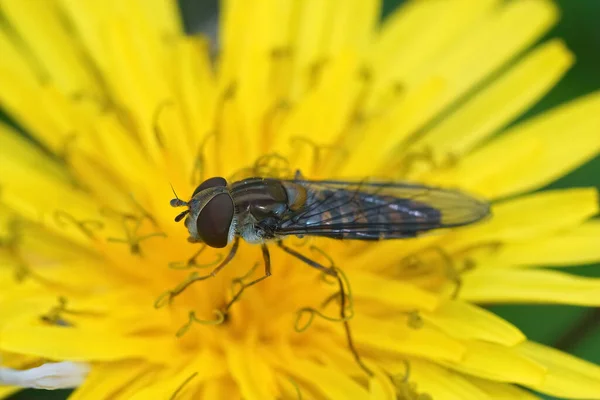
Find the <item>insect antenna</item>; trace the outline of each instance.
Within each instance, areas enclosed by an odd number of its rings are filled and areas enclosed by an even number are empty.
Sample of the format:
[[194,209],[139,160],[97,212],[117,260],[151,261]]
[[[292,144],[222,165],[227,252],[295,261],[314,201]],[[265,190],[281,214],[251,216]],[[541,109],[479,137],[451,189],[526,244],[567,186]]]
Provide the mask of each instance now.
[[[176,193],[171,183],[170,185],[173,193],[175,197],[175,198],[170,200],[170,205],[173,207],[177,207],[186,206],[189,204],[188,203],[180,199]],[[186,214],[182,213],[176,218],[176,222],[177,222]]]
[[177,222],[181,221],[189,212],[189,210],[185,210],[179,214],[175,217],[174,221]]

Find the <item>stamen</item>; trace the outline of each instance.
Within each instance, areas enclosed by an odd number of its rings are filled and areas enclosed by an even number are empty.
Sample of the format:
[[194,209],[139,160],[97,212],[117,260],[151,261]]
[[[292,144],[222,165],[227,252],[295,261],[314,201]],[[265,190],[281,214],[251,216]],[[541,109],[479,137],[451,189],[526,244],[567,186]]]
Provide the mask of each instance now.
[[201,276],[196,272],[191,273],[186,280],[178,285],[173,289],[163,292],[156,300],[154,306],[156,308],[160,308],[171,303],[174,298],[175,297],[180,294],[188,287],[195,282],[208,279],[216,276],[218,272],[222,270],[232,260],[236,253],[239,246],[239,237],[235,237],[233,245],[226,258],[216,267],[213,270],[210,274]]
[[409,175],[409,173],[413,171],[416,165],[421,162],[427,165],[431,169],[435,169],[439,166],[435,161],[432,147],[427,146],[422,149],[423,150],[410,152],[403,155],[394,167],[397,172],[396,176],[403,178]]
[[420,315],[418,310],[415,310],[404,313],[408,316],[407,324],[410,328],[415,329],[420,329],[422,328],[424,324],[424,320],[423,319]]
[[171,289],[164,292],[156,299],[154,306],[156,309],[161,308],[166,305],[172,303],[173,299],[184,291],[188,287],[195,282],[201,280],[207,279],[211,275],[205,276],[199,276],[197,272],[192,272],[186,279],[186,280],[177,285],[174,289]]
[[[347,321],[353,317],[353,314],[349,314],[343,317],[334,317],[328,316],[322,313],[316,309],[311,307],[305,307],[298,310],[296,314],[296,319],[294,324],[294,328],[296,332],[301,333],[307,330],[311,325],[316,315],[328,321],[333,322],[342,322]],[[308,314],[308,320],[304,324],[300,324],[301,321],[306,314]]]
[[152,214],[143,207],[140,202],[138,202],[133,193],[129,193],[129,196],[134,206],[139,210],[142,217],[150,221],[155,228],[159,230],[159,225],[158,223]]
[[[344,292],[343,298],[347,298],[347,304],[344,305],[343,315],[339,317],[334,317],[328,316],[316,309],[311,307],[304,307],[298,310],[296,314],[295,330],[300,333],[309,328],[313,321],[315,316],[318,316],[328,321],[335,322],[342,322],[350,320],[354,316],[353,301],[353,297],[347,276],[339,269],[335,267],[329,267],[335,271],[337,275],[336,278],[341,290],[333,294],[333,296],[329,296],[325,302],[329,302],[331,298],[341,297]],[[305,324],[299,324],[305,314],[308,314],[308,319]]]
[[[280,127],[282,123],[289,114],[292,107],[291,103],[287,100],[283,99],[278,99],[280,100],[275,101],[269,110],[263,115],[262,125],[265,139],[263,143],[270,143],[273,139],[278,127]],[[267,151],[266,147],[264,150]]]
[[72,323],[62,318],[61,314],[71,312],[66,309],[67,301],[66,297],[60,296],[58,299],[58,305],[53,307],[47,314],[41,316],[40,318],[42,321],[51,325],[70,327],[74,326]]
[[287,377],[289,382],[291,383],[295,390],[297,395],[297,398],[298,400],[302,400],[303,399],[302,392],[301,392],[299,384],[292,378],[291,377]]
[[316,61],[309,67],[309,71],[308,90],[311,90],[317,87],[324,68],[328,62],[325,58],[320,60]]
[[217,325],[222,324],[225,320],[225,315],[221,310],[216,309],[212,311],[216,314],[216,319],[212,320],[206,320],[198,319],[194,311],[190,311],[188,315],[188,322],[181,327],[176,333],[176,337],[182,337],[189,329],[194,322],[201,325]]
[[[321,249],[313,245],[310,245],[310,250],[317,253],[326,259],[329,263],[329,264],[326,268],[330,270],[335,270],[335,263],[332,257],[327,254]],[[324,283],[332,285],[337,283],[334,276],[333,278],[330,274],[323,272],[321,274],[321,279]],[[331,281],[328,280],[330,277],[335,280]]]
[[196,260],[200,255],[208,246],[204,245],[185,262],[175,262],[169,263],[169,268],[177,270],[181,270],[194,268],[199,269],[208,268],[218,264],[222,261],[223,255],[219,253],[217,256],[216,260],[209,263],[203,264],[198,264]]
[[104,228],[104,224],[100,221],[96,220],[78,220],[72,215],[62,210],[56,210],[54,213],[54,217],[56,224],[60,227],[65,227],[69,224],[76,226],[82,233],[91,239],[95,240],[98,238],[94,235],[94,231],[98,231]]
[[194,165],[191,174],[191,185],[197,185],[205,179],[205,166],[206,160],[204,154],[209,139],[217,137],[217,131],[206,134],[199,146],[195,159]]
[[416,272],[420,275],[435,274],[437,270],[436,263],[427,263],[423,261],[424,255],[428,253],[436,254],[442,260],[445,270],[446,278],[452,281],[455,285],[451,295],[451,299],[456,299],[460,291],[462,284],[461,274],[475,266],[474,261],[470,259],[466,259],[461,269],[457,266],[455,260],[446,250],[439,246],[432,246],[419,250],[418,253],[408,255],[401,260],[401,264],[404,270]]
[[[153,237],[168,237],[164,232],[156,232],[140,236],[136,235],[146,217],[145,216],[139,217],[132,216],[128,214],[120,214],[121,218],[121,222],[126,236],[125,238],[113,238],[111,237],[107,238],[107,242],[118,243],[124,243],[130,245],[130,252],[135,255],[142,255],[140,244],[143,241]],[[129,229],[127,221],[131,221],[135,222],[133,229]]]
[[73,316],[93,316],[97,317],[101,315],[99,312],[93,311],[86,311],[74,310],[67,307],[68,299],[62,295],[58,299],[58,305],[51,308],[49,312],[39,317],[44,322],[53,325],[68,327],[76,326],[72,322],[67,320],[63,318],[63,314],[67,314]]
[[265,176],[283,178],[291,177],[291,169],[290,162],[284,157],[275,153],[266,154],[258,158],[253,166],[254,172],[257,176]]
[[[244,291],[249,285],[244,283],[244,281],[251,276],[256,270],[259,267],[260,263],[256,262],[250,270],[241,276],[233,279],[231,283],[231,288],[232,298],[227,304],[224,309],[224,313],[227,314],[232,305],[238,301]],[[239,289],[236,290],[234,286],[239,285]]]
[[153,129],[157,143],[158,143],[159,147],[164,149],[165,145],[163,133],[160,127],[159,120],[161,114],[166,107],[170,106],[174,106],[176,104],[171,100],[165,100],[159,104],[155,110],[153,117],[152,123]]
[[302,144],[306,145],[310,147],[312,151],[312,159],[311,174],[315,175],[321,164],[323,159],[323,151],[336,152],[340,155],[340,162],[349,158],[349,151],[344,147],[340,145],[320,145],[316,143],[310,139],[296,136],[290,138],[292,148],[296,148],[298,144]]
[[176,398],[183,389],[192,379],[198,375],[198,372],[194,372],[187,378],[182,382],[169,398],[171,400],[175,400]]

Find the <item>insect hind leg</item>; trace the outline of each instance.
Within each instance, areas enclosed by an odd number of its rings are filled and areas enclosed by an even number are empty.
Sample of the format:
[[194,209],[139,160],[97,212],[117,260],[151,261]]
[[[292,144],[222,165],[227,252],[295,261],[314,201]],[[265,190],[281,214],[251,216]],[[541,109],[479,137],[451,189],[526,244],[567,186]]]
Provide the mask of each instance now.
[[354,344],[350,328],[349,321],[351,315],[347,314],[347,304],[351,302],[350,294],[346,290],[342,276],[342,275],[334,265],[327,267],[309,258],[278,241],[277,244],[281,249],[312,267],[322,272],[335,278],[339,287],[340,309],[340,321],[343,323],[348,346],[356,362],[363,371],[370,377],[374,375],[372,371],[364,364]]

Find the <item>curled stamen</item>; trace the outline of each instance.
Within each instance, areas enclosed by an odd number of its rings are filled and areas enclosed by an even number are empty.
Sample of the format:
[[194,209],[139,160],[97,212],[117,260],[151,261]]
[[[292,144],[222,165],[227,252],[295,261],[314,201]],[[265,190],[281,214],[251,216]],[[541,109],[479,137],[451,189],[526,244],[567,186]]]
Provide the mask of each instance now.
[[54,213],[54,218],[58,226],[65,228],[69,224],[71,224],[78,228],[85,235],[92,239],[95,239],[94,231],[97,231],[103,229],[104,225],[101,221],[91,220],[78,220],[72,215],[62,210],[56,210]]
[[58,299],[58,305],[51,308],[49,312],[39,317],[42,321],[52,325],[63,326],[72,326],[71,323],[62,318],[62,314],[67,312],[66,308],[67,300],[65,297],[61,296]]
[[191,268],[198,269],[204,269],[212,267],[218,264],[222,261],[224,256],[220,253],[216,255],[216,260],[203,264],[199,264],[193,259],[189,259],[186,263],[180,262],[175,262],[169,263],[168,268],[178,270],[193,269]]
[[196,185],[205,179],[204,172],[206,160],[204,155],[205,149],[208,144],[209,139],[217,137],[217,132],[211,132],[206,134],[199,146],[197,151],[193,168],[191,174],[191,184]]
[[321,165],[322,157],[323,153],[322,152],[326,150],[336,152],[340,154],[342,160],[349,158],[349,153],[347,149],[342,146],[338,145],[320,145],[316,143],[310,139],[298,136],[290,137],[292,147],[297,147],[297,144],[303,144],[309,146],[312,151],[312,166],[311,168],[313,173],[315,172],[319,165]]
[[[231,285],[232,298],[227,304],[225,308],[225,313],[229,310],[233,304],[237,302],[248,285],[244,283],[244,280],[248,279],[256,270],[261,263],[257,262],[245,274],[232,280]],[[239,285],[239,289],[234,288],[237,285]]]
[[[305,331],[309,328],[313,321],[316,315],[317,316],[331,322],[344,322],[350,320],[353,316],[353,314],[349,314],[344,317],[334,317],[328,316],[322,313],[318,310],[314,308],[310,307],[305,307],[298,310],[296,314],[296,319],[294,324],[294,328],[296,332],[301,333]],[[308,315],[308,319],[304,324],[300,324],[304,316],[304,315]]]
[[159,104],[155,110],[153,117],[152,123],[153,129],[157,143],[158,143],[159,147],[164,148],[164,136],[162,131],[160,127],[160,122],[159,120],[160,116],[166,107],[173,106],[176,104],[171,100],[165,100]]
[[131,200],[135,207],[139,210],[142,217],[150,221],[155,228],[159,230],[159,226],[158,223],[154,217],[142,206],[140,202],[137,201],[133,193],[129,193],[129,196]]
[[219,325],[225,321],[225,315],[221,310],[215,309],[213,311],[217,318],[213,320],[204,320],[197,318],[194,311],[190,311],[188,315],[188,322],[183,325],[176,333],[176,336],[179,337],[183,336],[189,329],[194,322],[201,325]]
[[317,85],[324,69],[324,68],[328,61],[326,59],[322,59],[314,62],[310,67],[308,89],[314,89]]
[[[263,132],[265,132],[265,137],[268,139],[272,139],[274,134],[276,131],[276,126],[280,126],[283,120],[289,113],[292,108],[292,106],[290,102],[284,99],[276,101],[271,107],[264,115],[262,123],[263,127]],[[279,123],[279,125],[275,124]]]
[[[317,253],[326,259],[329,263],[330,264],[326,267],[330,270],[336,270],[335,265],[334,259],[326,253],[321,249],[316,246],[312,245],[311,244],[310,249],[310,250],[316,253]],[[336,278],[324,272],[322,272],[321,275],[321,279],[324,283],[331,284],[335,284],[336,282]],[[330,278],[335,280],[332,280],[334,281],[328,280]]]
[[301,392],[299,384],[292,378],[287,376],[288,380],[294,388],[296,392],[298,400],[302,400],[303,399],[302,392]]
[[397,166],[397,177],[405,177],[413,170],[417,163],[421,162],[427,164],[431,169],[435,169],[438,166],[434,158],[433,149],[428,146],[419,151],[413,151],[406,154],[402,156]]
[[334,293],[326,298],[321,304],[320,308],[326,308],[332,301],[337,300],[338,300],[339,303],[341,300],[341,292],[337,291],[339,292]]
[[[333,267],[332,268],[336,273],[338,282],[340,286],[340,291],[334,294],[334,296],[339,296],[343,300],[347,300],[347,304],[343,305],[344,309],[340,312],[340,317],[331,317],[324,314],[318,310],[311,307],[304,307],[298,310],[296,314],[296,318],[294,328],[299,333],[303,332],[310,327],[316,315],[328,321],[335,322],[346,322],[353,318],[354,314],[353,303],[353,297],[348,279],[344,272],[337,268]],[[300,324],[303,317],[308,314],[308,319],[304,324]],[[344,291],[345,295],[342,295],[342,291]]]
[[406,314],[408,318],[407,320],[407,324],[410,328],[414,329],[418,329],[422,328],[424,324],[424,320],[423,319],[420,315],[418,310],[414,310],[412,311],[404,313]]
[[289,161],[284,157],[276,153],[272,153],[261,156],[257,159],[255,163],[253,168],[254,172],[257,176],[284,177],[289,177],[291,174],[291,169]]
[[194,372],[180,384],[170,397],[169,400],[174,400],[188,383],[196,376],[198,375],[198,372]]
[[186,279],[186,280],[177,285],[174,289],[171,289],[164,292],[157,298],[155,302],[154,307],[158,309],[168,304],[171,304],[172,300],[178,295],[182,293],[185,289],[195,282],[199,280],[206,279],[206,277],[200,277],[197,272],[192,272]]
[[[137,236],[137,231],[140,229],[141,225],[146,217],[137,217],[127,214],[121,214],[122,224],[126,237],[124,238],[113,238],[111,237],[107,238],[107,242],[129,244],[131,253],[137,255],[141,255],[141,250],[140,243],[143,241],[153,237],[168,237],[164,232],[156,232],[140,236]],[[129,229],[126,221],[135,221],[134,229]]]

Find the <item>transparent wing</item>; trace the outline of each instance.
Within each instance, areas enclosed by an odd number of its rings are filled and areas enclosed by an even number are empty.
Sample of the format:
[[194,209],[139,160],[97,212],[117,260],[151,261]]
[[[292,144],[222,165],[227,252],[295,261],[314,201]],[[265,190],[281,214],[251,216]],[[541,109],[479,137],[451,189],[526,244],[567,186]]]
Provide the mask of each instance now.
[[273,227],[274,233],[282,235],[312,235],[339,238],[371,240],[414,237],[421,233],[435,229],[455,227],[474,223],[488,216],[490,212],[488,203],[458,191],[405,183],[378,181],[353,182],[349,181],[323,181],[291,180],[283,182],[291,187],[305,188],[306,196],[305,205],[298,210],[289,213]]

